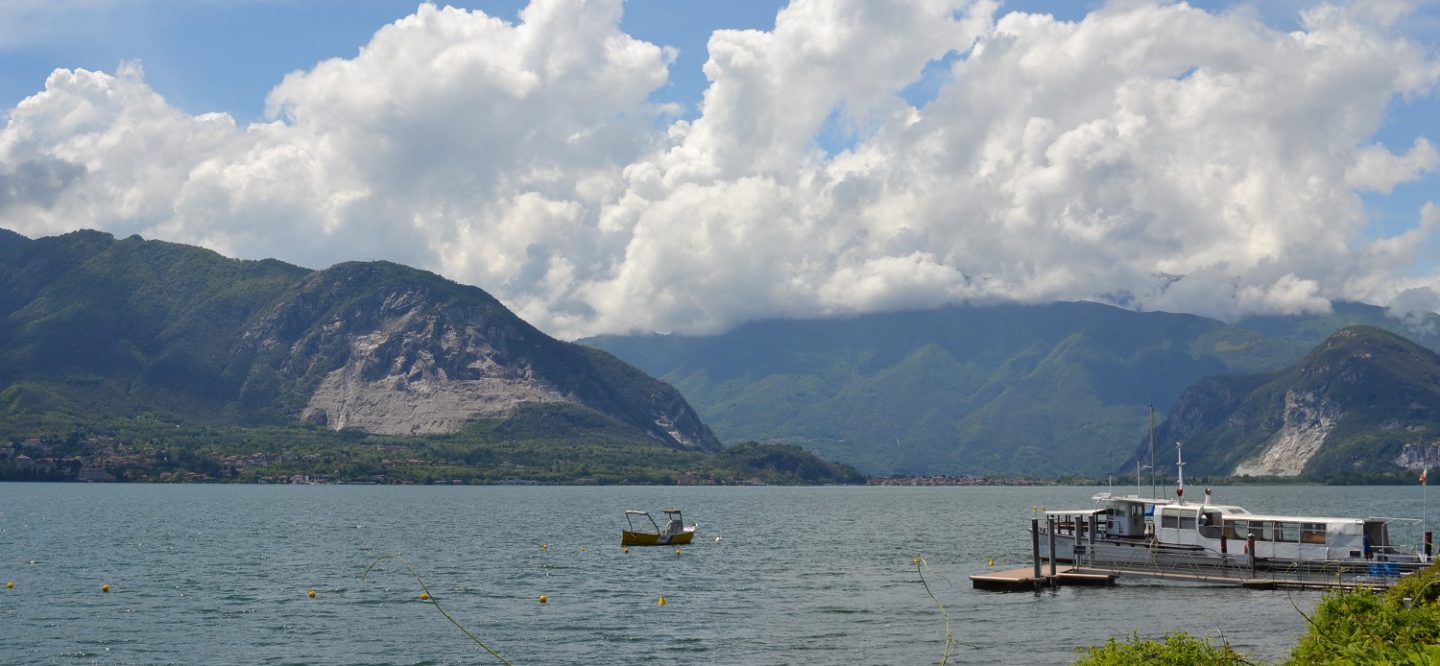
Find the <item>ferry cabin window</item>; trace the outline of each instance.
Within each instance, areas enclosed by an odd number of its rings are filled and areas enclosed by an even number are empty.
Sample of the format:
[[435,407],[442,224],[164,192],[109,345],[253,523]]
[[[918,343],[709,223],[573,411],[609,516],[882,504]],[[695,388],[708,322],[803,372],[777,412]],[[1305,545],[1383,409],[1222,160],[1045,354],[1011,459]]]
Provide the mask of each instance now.
[[1162,513],[1162,528],[1177,528],[1179,525],[1178,515],[1167,511]]
[[1301,523],[1300,528],[1300,542],[1312,544],[1326,544],[1326,525],[1322,523]]
[[1273,524],[1266,521],[1249,521],[1249,531],[1248,536],[1253,538],[1258,541],[1267,541],[1271,540],[1271,525]]
[[1248,533],[1248,521],[1242,520],[1233,520],[1226,522],[1224,529],[1225,538],[1231,540],[1244,540]]
[[1196,518],[1192,515],[1182,515],[1179,519],[1179,525],[1180,529],[1193,531],[1196,527]]
[[1204,538],[1217,539],[1221,537],[1221,519],[1219,513],[1209,512],[1203,512],[1200,517],[1200,526],[1199,531]]
[[1276,527],[1275,536],[1275,541],[1280,542],[1294,543],[1299,541],[1300,533],[1300,527],[1299,523],[1278,523]]

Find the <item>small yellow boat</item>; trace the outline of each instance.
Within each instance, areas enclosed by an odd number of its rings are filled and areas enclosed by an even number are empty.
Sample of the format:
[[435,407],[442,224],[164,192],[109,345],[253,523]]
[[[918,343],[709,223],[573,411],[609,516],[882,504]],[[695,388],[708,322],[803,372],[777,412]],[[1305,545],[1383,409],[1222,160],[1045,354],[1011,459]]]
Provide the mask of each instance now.
[[[685,527],[682,520],[681,511],[677,509],[664,510],[668,521],[663,530],[648,512],[636,510],[627,510],[625,514],[630,529],[622,531],[622,546],[631,546],[682,545],[690,543],[698,526],[694,524]],[[644,531],[642,522],[642,530],[637,530],[634,524],[634,518],[642,516],[651,523],[655,531]]]

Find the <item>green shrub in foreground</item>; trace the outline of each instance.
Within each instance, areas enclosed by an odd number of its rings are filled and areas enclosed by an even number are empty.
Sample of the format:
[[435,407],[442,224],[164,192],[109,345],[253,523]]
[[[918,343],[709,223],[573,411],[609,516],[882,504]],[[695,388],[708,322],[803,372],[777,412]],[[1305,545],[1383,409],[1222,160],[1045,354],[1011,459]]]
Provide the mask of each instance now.
[[1302,637],[1292,653],[1289,664],[1440,664],[1440,606],[1435,602],[1440,593],[1440,570],[1433,566],[1408,577],[1384,594],[1378,594],[1367,591],[1341,592],[1326,595],[1311,617],[1310,630]]
[[1104,645],[1085,648],[1086,654],[1075,662],[1078,666],[1171,666],[1248,664],[1246,660],[1226,643],[1214,645],[1207,639],[1194,637],[1182,632],[1166,634],[1161,641],[1142,639],[1133,633],[1122,643],[1111,637]]
[[[1362,590],[1327,594],[1309,618],[1309,631],[1300,638],[1287,664],[1291,666],[1370,664],[1401,664],[1413,666],[1440,666],[1440,568],[1433,566],[1407,577],[1384,594]],[[1133,633],[1123,642],[1111,638],[1104,645],[1085,648],[1086,654],[1074,663],[1084,666],[1118,666],[1152,664],[1173,665],[1196,664],[1241,664],[1250,663],[1226,644],[1215,646],[1207,640],[1179,632],[1166,635],[1162,640],[1141,639]]]

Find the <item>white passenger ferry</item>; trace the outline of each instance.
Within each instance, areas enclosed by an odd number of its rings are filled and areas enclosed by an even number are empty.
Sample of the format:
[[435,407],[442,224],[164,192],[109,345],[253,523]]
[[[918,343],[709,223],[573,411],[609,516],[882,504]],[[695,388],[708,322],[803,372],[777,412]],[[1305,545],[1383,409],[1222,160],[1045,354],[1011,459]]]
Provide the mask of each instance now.
[[1253,513],[1240,506],[1212,503],[1209,488],[1201,502],[1184,500],[1183,461],[1179,463],[1182,471],[1174,500],[1104,493],[1094,495],[1095,509],[1047,511],[1038,525],[1040,556],[1049,560],[1053,546],[1054,560],[1098,568],[1145,567],[1202,571],[1227,570],[1315,572],[1375,576],[1399,576],[1427,565],[1431,561],[1429,532],[1421,539],[1422,522],[1414,519],[1325,517]]

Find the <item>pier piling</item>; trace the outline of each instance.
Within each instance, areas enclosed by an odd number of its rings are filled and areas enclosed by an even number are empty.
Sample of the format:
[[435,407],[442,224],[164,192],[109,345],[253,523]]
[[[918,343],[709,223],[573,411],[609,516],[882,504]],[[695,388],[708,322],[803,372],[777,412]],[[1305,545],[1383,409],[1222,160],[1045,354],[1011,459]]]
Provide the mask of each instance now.
[[1031,524],[1032,550],[1033,574],[1033,579],[1038,580],[1042,578],[1039,544],[1038,519],[1032,517]]
[[1088,518],[1088,535],[1087,552],[1088,558],[1092,563],[1094,560],[1095,538],[1095,533],[1098,527],[1098,516],[1092,513]]
[[1054,516],[1047,516],[1048,551],[1049,559],[1049,575],[1052,579],[1057,575],[1056,561],[1057,557],[1056,548],[1056,535],[1055,537],[1056,521]]

